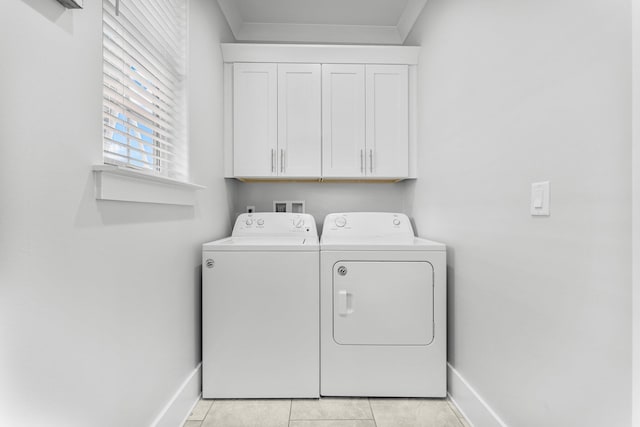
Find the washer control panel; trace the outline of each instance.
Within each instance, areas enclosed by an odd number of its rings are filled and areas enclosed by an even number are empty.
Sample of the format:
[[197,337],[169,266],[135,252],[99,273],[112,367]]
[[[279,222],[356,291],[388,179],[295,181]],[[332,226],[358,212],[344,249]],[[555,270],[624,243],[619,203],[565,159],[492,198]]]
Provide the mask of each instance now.
[[345,227],[347,223],[347,220],[345,216],[339,216],[335,218],[334,223],[336,227],[341,228]]
[[322,237],[333,238],[366,239],[370,238],[394,236],[395,237],[414,237],[414,233],[409,219],[405,214],[399,213],[367,212],[352,212],[348,213],[335,213],[327,215],[323,224]]
[[238,216],[233,229],[232,236],[253,236],[257,235],[280,236],[288,236],[305,235],[316,237],[318,236],[315,220],[310,214],[265,212],[263,213],[244,213]]

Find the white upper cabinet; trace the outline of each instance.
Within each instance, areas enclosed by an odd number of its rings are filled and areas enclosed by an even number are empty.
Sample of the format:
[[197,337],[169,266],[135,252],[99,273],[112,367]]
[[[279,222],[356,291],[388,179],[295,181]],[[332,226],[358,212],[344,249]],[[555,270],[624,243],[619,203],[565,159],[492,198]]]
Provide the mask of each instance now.
[[364,65],[352,65],[330,64],[322,66],[322,114],[323,118],[322,133],[322,176],[334,178],[359,177],[365,173],[365,74]]
[[233,156],[234,172],[235,176],[252,177],[271,177],[277,175],[276,155],[278,138],[277,121],[277,64],[236,63],[233,70]]
[[347,65],[331,64],[323,66],[323,111],[323,177],[342,178],[363,178],[395,179],[408,177],[409,120],[408,115],[408,65]]
[[319,177],[321,172],[321,83],[320,64],[310,64],[235,63],[234,68],[233,113],[233,159],[235,176],[250,178],[266,178],[285,177],[296,178]]
[[278,64],[278,175],[285,177],[319,177],[321,172],[321,69],[319,64]]
[[380,180],[391,181],[415,177],[417,144],[416,129],[416,71],[419,48],[404,46],[358,46],[223,44],[222,49],[225,66],[225,176],[243,179],[366,180]]
[[366,65],[366,135],[367,165],[366,176],[382,178],[408,177],[408,133],[409,129],[408,110],[408,67],[404,65]]

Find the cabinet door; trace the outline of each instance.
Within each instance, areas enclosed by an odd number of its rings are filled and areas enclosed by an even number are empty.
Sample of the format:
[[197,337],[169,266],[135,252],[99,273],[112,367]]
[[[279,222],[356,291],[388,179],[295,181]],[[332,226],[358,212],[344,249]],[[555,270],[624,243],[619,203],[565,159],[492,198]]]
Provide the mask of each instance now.
[[278,64],[278,142],[277,165],[278,175],[288,177],[319,177],[321,173],[321,70],[320,64]]
[[396,178],[408,176],[408,65],[366,65],[366,170],[367,176],[383,178]]
[[277,64],[243,63],[235,63],[234,68],[234,76],[233,85],[234,89],[233,106],[234,122],[233,126],[234,138],[234,175],[242,177],[268,177],[276,175],[277,125]]
[[327,177],[364,177],[365,157],[365,70],[364,65],[350,65],[332,64],[322,66],[322,176]]

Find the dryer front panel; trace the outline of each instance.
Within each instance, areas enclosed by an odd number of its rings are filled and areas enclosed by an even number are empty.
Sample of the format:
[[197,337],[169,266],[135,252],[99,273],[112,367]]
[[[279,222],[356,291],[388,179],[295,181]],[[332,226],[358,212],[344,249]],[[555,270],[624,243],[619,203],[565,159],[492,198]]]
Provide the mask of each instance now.
[[333,265],[333,337],[335,342],[342,345],[429,345],[434,339],[434,271],[431,263],[419,261],[339,261]]

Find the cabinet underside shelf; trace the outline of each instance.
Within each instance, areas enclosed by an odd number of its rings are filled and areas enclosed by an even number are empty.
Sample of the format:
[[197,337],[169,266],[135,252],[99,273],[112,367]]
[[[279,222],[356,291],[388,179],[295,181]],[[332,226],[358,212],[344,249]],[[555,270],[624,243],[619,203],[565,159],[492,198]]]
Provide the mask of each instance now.
[[400,178],[378,179],[373,179],[369,178],[365,179],[359,179],[321,178],[302,178],[298,179],[286,178],[254,178],[232,177],[228,177],[231,178],[236,179],[242,182],[251,183],[267,182],[292,183],[367,183],[371,184],[394,183],[409,179],[416,179],[414,178]]

